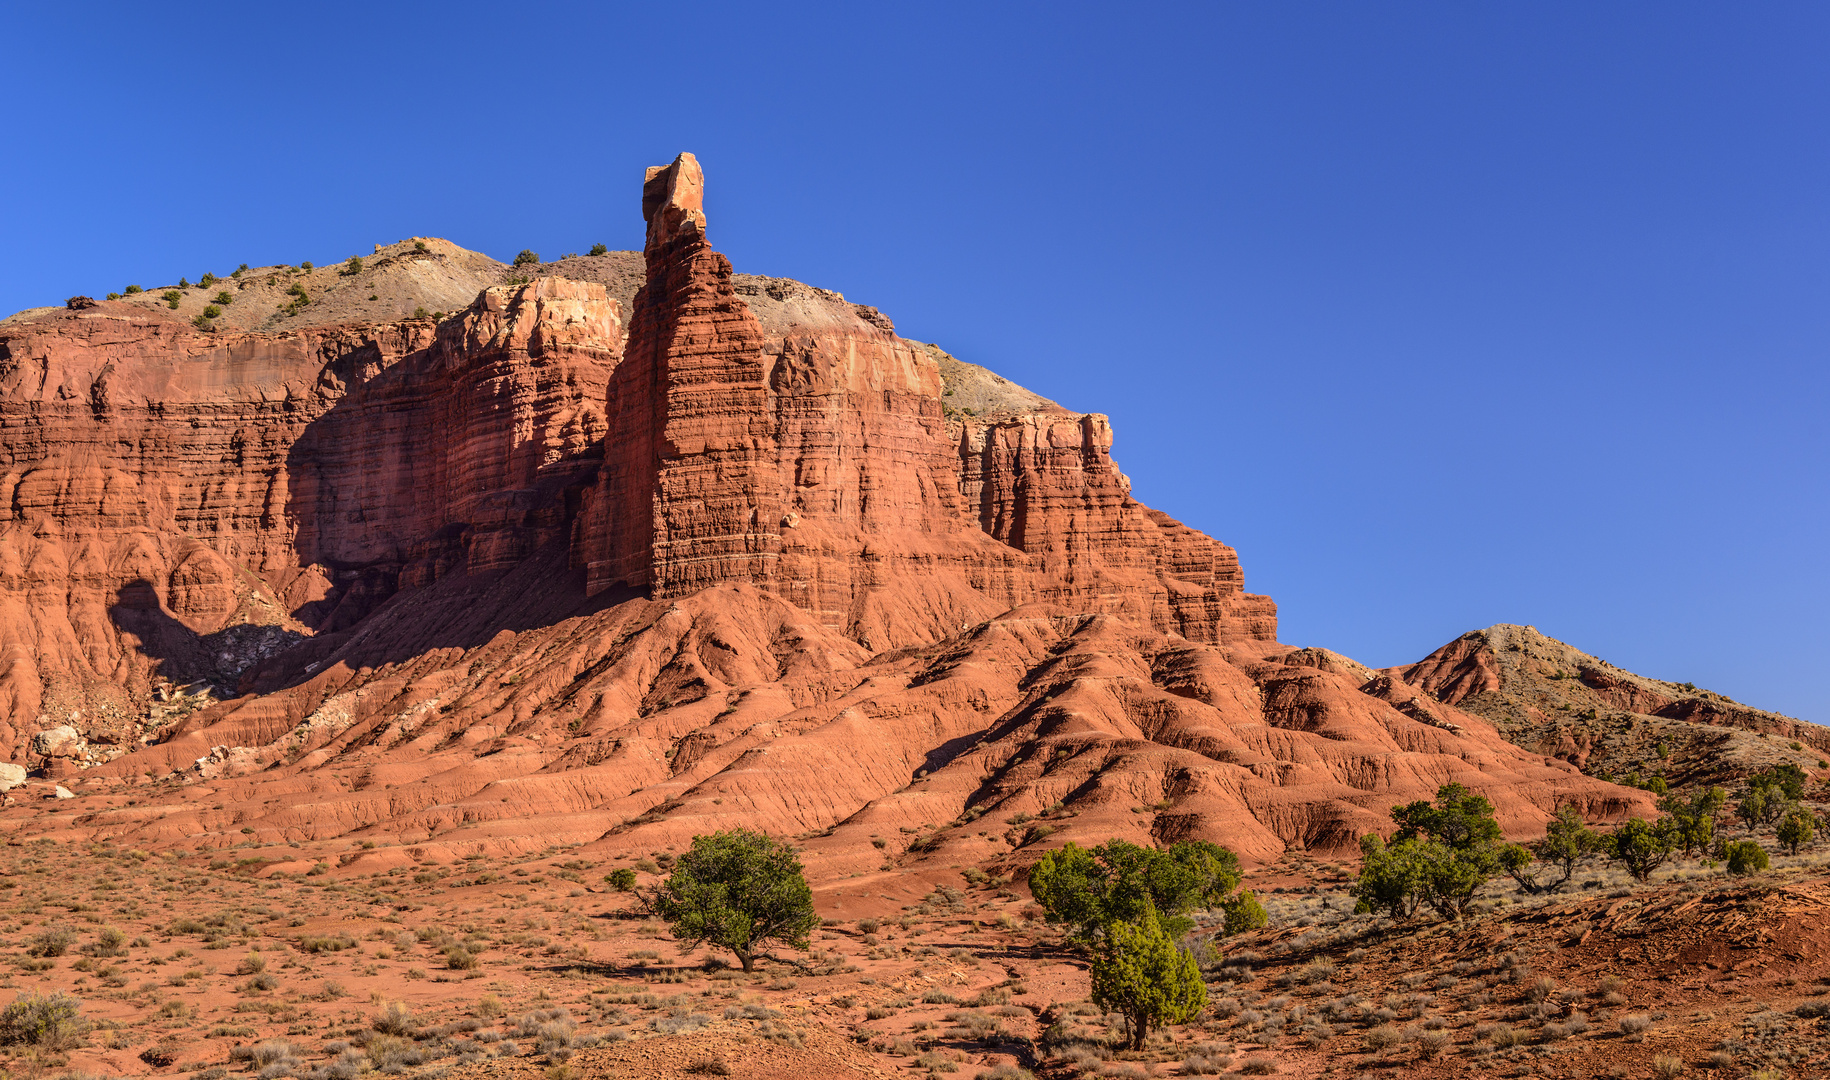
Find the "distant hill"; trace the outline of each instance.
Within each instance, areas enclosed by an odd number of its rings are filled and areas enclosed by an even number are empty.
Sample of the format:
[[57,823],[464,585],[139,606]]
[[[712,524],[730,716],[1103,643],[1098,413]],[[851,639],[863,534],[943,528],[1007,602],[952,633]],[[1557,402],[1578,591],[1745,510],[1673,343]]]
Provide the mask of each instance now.
[[1485,718],[1517,745],[1578,764],[1587,774],[1617,778],[1663,776],[1674,786],[1723,782],[1776,763],[1789,761],[1807,769],[1818,769],[1830,754],[1830,728],[1748,706],[1691,684],[1668,682],[1634,674],[1527,626],[1499,624],[1462,635],[1415,664],[1392,671],[1442,701]]

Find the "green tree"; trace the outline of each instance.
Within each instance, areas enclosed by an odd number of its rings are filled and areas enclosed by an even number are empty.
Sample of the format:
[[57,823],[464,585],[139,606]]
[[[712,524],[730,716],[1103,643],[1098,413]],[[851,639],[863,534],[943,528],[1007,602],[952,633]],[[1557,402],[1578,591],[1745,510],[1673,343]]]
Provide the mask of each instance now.
[[538,264],[541,260],[537,253],[529,249],[523,249],[515,258],[512,265],[517,268],[525,265]]
[[1817,827],[1816,816],[1801,806],[1792,806],[1780,819],[1776,836],[1777,841],[1786,849],[1789,854],[1796,855],[1802,845],[1808,843],[1814,838]]
[[601,243],[597,243],[592,246],[588,253],[591,256],[601,256],[607,254],[608,250],[607,246]]
[[353,256],[344,264],[343,273],[346,275],[353,275],[362,271],[363,267],[363,260],[358,256]]
[[1658,802],[1659,809],[1668,815],[1674,830],[1674,840],[1688,858],[1693,851],[1707,849],[1714,836],[1717,815],[1727,800],[1726,792],[1721,787],[1711,787],[1706,790],[1694,793],[1688,800],[1678,795],[1668,795]]
[[1490,801],[1455,782],[1439,787],[1434,803],[1421,800],[1391,808],[1390,815],[1399,827],[1389,847],[1376,837],[1362,838],[1363,862],[1361,878],[1354,890],[1359,911],[1379,911],[1401,920],[1411,918],[1424,903],[1446,918],[1460,918],[1480,887],[1501,867],[1500,831]]
[[1758,842],[1752,840],[1731,841],[1725,846],[1726,868],[1730,874],[1741,876],[1749,875],[1767,870],[1770,864],[1770,859],[1766,851]]
[[1462,852],[1479,852],[1492,847],[1502,837],[1491,802],[1458,783],[1450,783],[1439,788],[1434,804],[1419,800],[1402,807],[1393,807],[1389,814],[1400,827],[1393,841],[1411,840],[1423,837]]
[[1094,1004],[1124,1015],[1130,1048],[1141,1049],[1152,1027],[1183,1023],[1196,1017],[1206,1005],[1207,993],[1193,952],[1175,947],[1175,938],[1164,926],[1154,910],[1146,909],[1137,922],[1118,920],[1106,925],[1104,939],[1091,967],[1091,994]]
[[626,892],[633,890],[637,882],[636,872],[632,869],[626,867],[616,869],[607,874],[603,880],[617,891]]
[[1636,880],[1643,882],[1670,857],[1676,847],[1675,829],[1667,818],[1654,823],[1639,819],[1630,819],[1618,828],[1609,838],[1609,855],[1623,865]]
[[1778,788],[1786,799],[1795,800],[1802,798],[1809,777],[1801,767],[1793,763],[1787,762],[1762,770],[1749,778],[1750,787],[1768,786]]
[[226,306],[232,303],[234,299],[233,294],[226,290],[218,292],[214,299],[215,303],[222,306]]
[[1356,912],[1382,914],[1399,921],[1407,921],[1414,917],[1422,902],[1422,863],[1416,852],[1418,840],[1403,840],[1387,845],[1377,833],[1361,837],[1362,867],[1350,894],[1356,898]]
[[[1545,838],[1531,845],[1503,844],[1497,850],[1499,865],[1529,894],[1554,892],[1569,880],[1578,861],[1600,847],[1601,838],[1589,829],[1574,806],[1563,805],[1547,825]],[[1552,866],[1557,875],[1554,880],[1545,879],[1535,865],[1540,862]]]
[[1219,905],[1224,914],[1224,933],[1229,936],[1268,925],[1268,915],[1262,904],[1251,890],[1241,889],[1234,895],[1220,901]]
[[1194,926],[1186,912],[1218,904],[1239,885],[1241,874],[1235,853],[1207,841],[1183,841],[1164,849],[1147,848],[1115,839],[1089,850],[1072,843],[1043,857],[1030,872],[1031,892],[1053,922],[1067,924],[1073,937],[1087,945],[1098,940],[1107,924],[1118,921],[1140,922],[1146,909],[1154,912],[1170,934],[1178,937]]
[[759,832],[737,829],[694,838],[691,849],[679,858],[656,898],[656,910],[669,924],[684,950],[707,944],[733,952],[746,972],[752,972],[759,952],[771,941],[806,950],[811,930],[819,924],[801,864],[790,847]]
[[1756,788],[1745,792],[1737,803],[1735,809],[1735,815],[1742,823],[1745,828],[1751,830],[1758,822],[1765,809],[1764,789]]
[[1476,892],[1492,875],[1497,865],[1497,855],[1492,845],[1472,852],[1457,849],[1435,841],[1428,841],[1417,845],[1417,856],[1420,862],[1424,901],[1444,919],[1459,919],[1464,915]]

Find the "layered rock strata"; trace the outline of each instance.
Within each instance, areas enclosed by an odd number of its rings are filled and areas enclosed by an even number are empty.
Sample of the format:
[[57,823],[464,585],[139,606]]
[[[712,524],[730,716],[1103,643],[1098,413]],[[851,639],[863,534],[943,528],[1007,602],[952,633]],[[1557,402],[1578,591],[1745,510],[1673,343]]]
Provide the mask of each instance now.
[[244,670],[312,630],[350,626],[403,585],[422,585],[444,573],[503,566],[568,533],[567,491],[575,504],[602,451],[604,389],[620,351],[620,314],[599,285],[546,279],[484,292],[468,311],[435,327],[429,319],[372,326],[317,327],[286,334],[211,333],[125,303],[107,302],[0,325],[0,640],[0,749],[18,754],[32,731],[65,722],[99,733],[153,715],[152,683],[208,680],[230,694]]

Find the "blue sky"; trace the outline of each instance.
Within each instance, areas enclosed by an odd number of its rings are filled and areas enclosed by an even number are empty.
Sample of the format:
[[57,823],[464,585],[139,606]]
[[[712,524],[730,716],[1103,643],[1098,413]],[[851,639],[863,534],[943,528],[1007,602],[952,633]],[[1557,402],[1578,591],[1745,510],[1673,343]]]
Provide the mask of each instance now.
[[1645,674],[1696,682],[1758,705],[1830,722],[1826,351],[1830,343],[1830,8],[1815,4],[1282,3],[1186,5],[661,5],[15,6],[9,13],[7,168],[0,172],[0,309],[281,260],[331,262],[408,235],[439,235],[499,257],[640,245],[640,170],[692,149],[707,168],[711,236],[741,270],[797,277],[885,309],[906,335],[938,343],[1073,407],[1110,413],[1138,496],[1240,548],[1250,588],[1278,598],[1286,642],[1329,646],[1375,665],[1409,662],[1471,627],[1520,621]]

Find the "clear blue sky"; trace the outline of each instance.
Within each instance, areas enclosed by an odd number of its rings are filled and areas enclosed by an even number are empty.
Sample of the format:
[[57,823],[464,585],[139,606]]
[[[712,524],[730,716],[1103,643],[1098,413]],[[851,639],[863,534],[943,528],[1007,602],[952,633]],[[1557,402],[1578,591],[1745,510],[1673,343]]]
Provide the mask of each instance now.
[[1830,721],[1830,580],[1826,574],[1830,312],[1830,8],[1822,4],[1278,3],[1249,4],[675,5],[14,5],[0,85],[9,109],[0,192],[0,308],[22,307],[269,261],[333,261],[407,235],[439,235],[499,257],[639,245],[640,170],[689,148],[707,167],[711,236],[741,270],[798,277],[883,308],[907,335],[937,342],[1075,408],[1109,412],[1139,497],[1239,547],[1250,587],[1279,599],[1287,642],[1326,645],[1376,665],[1411,661],[1470,627],[1520,621],[1642,673],[1697,683],[1811,720]]

